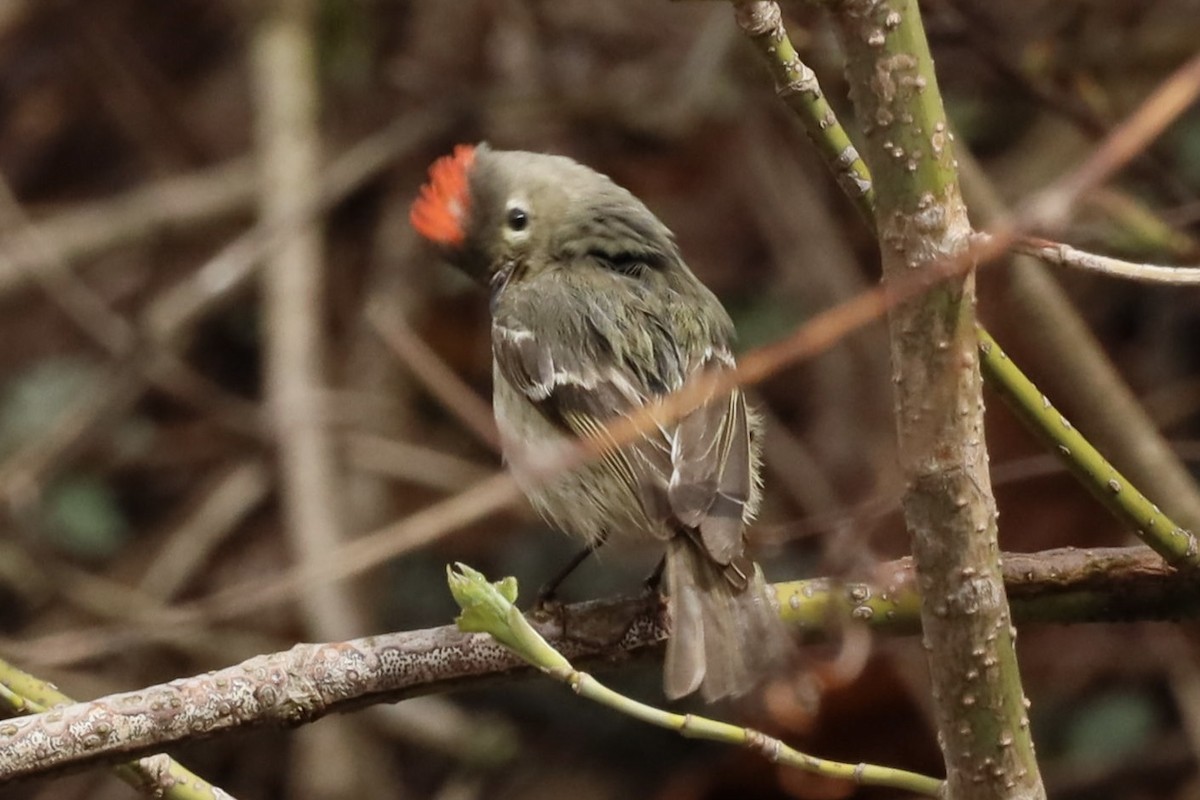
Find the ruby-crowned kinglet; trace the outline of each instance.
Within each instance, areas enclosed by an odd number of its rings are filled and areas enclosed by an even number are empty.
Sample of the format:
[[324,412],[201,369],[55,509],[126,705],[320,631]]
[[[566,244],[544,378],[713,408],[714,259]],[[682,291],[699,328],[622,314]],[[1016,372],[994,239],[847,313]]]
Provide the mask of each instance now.
[[438,245],[451,263],[491,283],[494,410],[505,453],[530,501],[552,525],[592,543],[629,537],[661,541],[666,551],[665,577],[672,630],[666,653],[663,688],[671,699],[699,690],[706,701],[743,693],[784,661],[791,646],[759,567],[745,556],[745,528],[759,504],[759,421],[739,390],[716,400],[569,474],[539,479],[520,468],[529,449],[597,434],[607,422],[679,387],[698,371],[731,369],[733,324],[719,302],[685,265],[669,231],[638,199],[605,176],[564,157],[493,149],[466,145],[435,162],[410,215],[417,232]]

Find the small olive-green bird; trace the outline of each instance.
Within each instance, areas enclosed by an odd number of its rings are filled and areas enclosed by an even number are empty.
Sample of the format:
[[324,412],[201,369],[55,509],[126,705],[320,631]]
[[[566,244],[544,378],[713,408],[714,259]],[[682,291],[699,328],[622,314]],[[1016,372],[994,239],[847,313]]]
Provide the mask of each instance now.
[[698,690],[709,701],[746,692],[785,661],[791,646],[759,567],[746,557],[746,529],[759,503],[759,420],[737,390],[587,465],[547,480],[521,467],[530,460],[522,454],[602,432],[607,423],[677,389],[698,372],[733,368],[733,323],[717,299],[687,268],[669,230],[633,195],[604,176],[566,157],[495,149],[463,145],[434,163],[410,214],[413,227],[464,272],[490,280],[495,414],[507,460],[532,504],[553,525],[593,545],[629,537],[659,541],[665,549],[665,579],[672,632],[666,648],[664,690],[672,700]]

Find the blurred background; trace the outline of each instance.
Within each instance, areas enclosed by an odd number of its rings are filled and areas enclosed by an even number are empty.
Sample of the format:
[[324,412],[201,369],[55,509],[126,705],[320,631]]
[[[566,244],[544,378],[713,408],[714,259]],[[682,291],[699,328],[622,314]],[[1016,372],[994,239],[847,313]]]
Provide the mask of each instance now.
[[[768,74],[720,1],[325,0],[314,4],[312,70],[278,68],[268,5],[236,0],[6,0],[0,7],[0,482],[6,514],[0,538],[0,654],[80,700],[190,675],[303,642],[447,624],[454,614],[442,568],[453,559],[520,580],[527,598],[575,549],[519,504],[339,583],[236,616],[165,631],[143,622],[148,611],[281,573],[303,555],[337,562],[338,546],[461,491],[500,467],[486,427],[490,372],[486,294],[417,243],[406,216],[429,162],[460,142],[569,154],[631,188],[675,231],[689,264],[732,311],[744,350],[775,339],[878,279],[876,244],[775,94]],[[241,798],[757,798],[893,797],[778,769],[746,753],[682,740],[589,705],[554,683],[532,680],[363,710],[290,731],[260,731],[177,748],[183,763]],[[934,0],[922,6],[977,225],[990,196],[1014,202],[1066,171],[1197,47],[1200,4],[1186,0],[996,4],[967,0]],[[770,577],[867,576],[873,564],[908,552],[898,504],[886,340],[878,324],[757,387],[768,424],[765,510],[753,534]],[[1133,624],[1022,629],[1018,647],[1047,787],[1054,798],[1184,798],[1200,793],[1200,676],[1191,625]],[[915,640],[871,640],[851,631],[741,708],[723,709],[818,755],[940,773],[923,657]],[[1071,273],[1055,278],[1152,419],[1185,460],[1200,458],[1200,304],[1195,290],[1152,288]],[[1062,238],[1079,246],[1143,261],[1196,264],[1200,209],[1200,112],[1193,108],[1109,187],[1090,196]],[[1033,441],[990,393],[988,431],[1005,550],[1128,544],[1128,536]],[[1033,313],[1020,265],[999,264],[980,274],[980,313],[993,333],[1079,427],[1102,444],[1113,426],[1084,401],[1104,392],[1046,343],[1067,321]],[[828,17],[796,3],[785,10],[794,42],[849,125],[841,56]],[[565,600],[635,592],[654,559],[607,552],[565,584]],[[134,793],[102,770],[0,790],[4,798],[121,798]],[[289,135],[317,146],[321,166],[290,189],[277,185]],[[658,703],[659,665],[641,662],[601,675],[619,688]],[[313,129],[272,121],[269,109],[296,91],[317,97]],[[295,368],[310,417],[297,428],[281,415]],[[320,198],[315,223],[288,193]]]

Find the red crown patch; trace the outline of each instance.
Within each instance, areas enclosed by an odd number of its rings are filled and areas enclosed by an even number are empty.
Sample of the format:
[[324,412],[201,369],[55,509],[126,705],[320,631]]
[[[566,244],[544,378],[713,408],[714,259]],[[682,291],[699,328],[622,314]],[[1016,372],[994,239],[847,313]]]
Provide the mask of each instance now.
[[410,220],[417,232],[427,239],[439,244],[454,246],[461,245],[465,238],[465,225],[469,203],[468,175],[474,160],[475,148],[471,145],[457,145],[451,154],[437,159],[429,168],[429,180],[420,188],[420,195],[411,207]]

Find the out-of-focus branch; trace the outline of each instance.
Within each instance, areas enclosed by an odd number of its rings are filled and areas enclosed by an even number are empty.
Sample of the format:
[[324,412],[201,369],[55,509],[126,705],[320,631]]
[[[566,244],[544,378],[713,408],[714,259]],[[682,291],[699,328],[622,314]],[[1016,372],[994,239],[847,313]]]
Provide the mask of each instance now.
[[416,376],[432,395],[480,440],[494,450],[499,451],[499,439],[491,408],[426,345],[397,313],[378,302],[367,306],[367,317],[377,333]]
[[[438,133],[446,122],[440,115],[406,116],[370,135],[334,159],[322,173],[317,205],[297,210],[295,214],[274,224],[262,223],[229,243],[196,271],[154,299],[143,313],[138,326],[146,341],[131,356],[108,369],[59,420],[51,434],[19,450],[0,465],[0,498],[15,499],[18,503],[33,495],[55,469],[72,457],[87,437],[135,404],[155,375],[167,370],[166,389],[187,378],[172,368],[180,363],[174,351],[186,334],[204,315],[248,285],[266,253],[299,226],[304,225],[379,173],[384,167]],[[196,397],[205,387],[193,387],[186,399],[202,399],[229,418],[231,426],[256,433],[259,418],[242,403],[226,408],[228,397]]]
[[[249,160],[239,159],[204,170],[166,179],[113,198],[76,206],[34,221],[38,236],[54,243],[55,259],[74,261],[165,230],[181,230],[250,209],[254,200],[255,176]],[[13,251],[12,260],[0,263],[0,296],[16,291],[27,285],[35,276],[54,265],[33,245],[20,242],[28,234],[18,231],[10,233],[3,249]]]
[[139,589],[147,595],[165,600],[175,597],[198,572],[217,548],[270,493],[272,482],[268,467],[257,459],[247,459],[228,468],[204,492],[202,498],[184,519],[179,522],[171,532],[165,544],[153,558],[146,569]]
[[20,263],[37,262],[42,268],[31,274],[31,279],[41,287],[46,297],[74,322],[78,328],[112,356],[119,357],[127,355],[135,340],[135,329],[126,319],[112,310],[107,302],[75,275],[60,254],[55,243],[30,220],[6,181],[0,178],[0,227],[17,232],[3,241],[0,269],[21,270]]
[[[333,437],[324,422],[321,394],[326,384],[327,346],[324,339],[324,276],[322,223],[315,219],[298,226],[266,256],[263,281],[267,395],[276,436],[285,529],[300,560],[324,560],[343,538],[340,524],[341,478],[335,456]],[[318,128],[318,98],[312,3],[276,0],[260,18],[252,52],[257,103],[257,129],[261,168],[261,216],[268,225],[276,225],[317,204],[320,138]],[[322,639],[342,638],[361,629],[359,616],[343,587],[328,583],[305,593],[301,598],[312,632]]]
[[1020,208],[1021,229],[1055,230],[1064,223],[1080,198],[1087,192],[1098,187],[1124,166],[1165,130],[1167,126],[1192,104],[1200,93],[1200,55],[1196,55],[1176,70],[1153,91],[1132,115],[1110,133],[1082,164],[1038,193]]
[[[325,332],[326,300],[323,221],[315,218],[295,229],[267,254],[261,276],[266,397],[274,432],[284,533],[298,562],[326,562],[346,539],[344,502],[346,485],[333,435],[323,412],[329,350]],[[256,130],[261,172],[260,215],[269,224],[278,224],[318,205],[320,165],[319,82],[317,61],[316,4],[313,0],[269,0],[258,17],[250,51],[256,103]],[[311,799],[363,794],[368,754],[351,746],[344,719],[331,725],[306,729],[297,738],[298,796]],[[311,638],[325,641],[364,633],[369,626],[348,582],[325,582],[311,586],[296,597]]]

